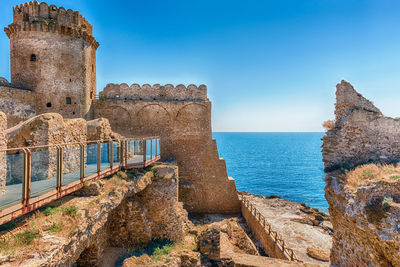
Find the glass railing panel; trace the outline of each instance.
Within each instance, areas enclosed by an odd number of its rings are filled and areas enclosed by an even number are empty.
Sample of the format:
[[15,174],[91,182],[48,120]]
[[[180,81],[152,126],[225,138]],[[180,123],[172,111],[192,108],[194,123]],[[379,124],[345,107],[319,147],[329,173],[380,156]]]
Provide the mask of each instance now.
[[0,207],[3,208],[15,203],[21,202],[22,198],[22,185],[24,177],[24,155],[22,151],[10,151],[6,152],[0,152],[0,182],[1,180],[0,189]]
[[113,165],[115,166],[119,166],[120,164],[120,155],[121,151],[120,148],[120,143],[118,142],[113,142]]
[[152,152],[153,158],[157,156],[157,139],[153,139],[152,141],[153,149],[152,147]]
[[119,165],[121,161],[121,152],[120,143],[118,142],[113,142],[113,154],[114,166],[119,166]]
[[146,160],[150,160],[151,156],[151,139],[147,139],[146,142]]
[[133,141],[127,141],[127,164],[132,164],[134,160],[135,154],[134,156],[135,146],[135,142]]
[[31,195],[30,193],[31,198],[39,196],[44,193],[53,189],[57,188],[57,168],[58,152],[56,148],[39,148],[31,152]]
[[160,155],[160,140],[161,139],[157,138],[157,155]]
[[80,174],[81,160],[81,147],[78,145],[75,145],[63,148],[63,153],[62,151],[63,157],[63,168],[62,185],[66,185],[71,183],[77,180],[80,180],[81,172]]
[[86,177],[92,174],[97,173],[97,157],[98,145],[96,144],[90,144],[85,147],[85,169],[84,167],[85,177]]
[[110,168],[110,158],[109,160],[110,153],[109,155],[110,150],[109,143],[102,143],[101,145],[100,143],[101,155],[101,164],[100,169],[102,170],[106,170],[104,169]]

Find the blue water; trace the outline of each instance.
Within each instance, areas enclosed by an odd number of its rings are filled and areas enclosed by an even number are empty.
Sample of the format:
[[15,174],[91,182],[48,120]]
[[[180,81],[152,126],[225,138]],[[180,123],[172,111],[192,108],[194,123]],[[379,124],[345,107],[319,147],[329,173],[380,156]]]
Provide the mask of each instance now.
[[228,175],[235,179],[238,191],[246,191],[255,194],[267,196],[274,195],[297,202],[301,202],[325,212],[328,212],[328,205],[324,197],[324,177],[321,150],[321,138],[324,133],[240,133],[214,132],[213,136],[217,141],[218,149],[220,156],[226,160]]

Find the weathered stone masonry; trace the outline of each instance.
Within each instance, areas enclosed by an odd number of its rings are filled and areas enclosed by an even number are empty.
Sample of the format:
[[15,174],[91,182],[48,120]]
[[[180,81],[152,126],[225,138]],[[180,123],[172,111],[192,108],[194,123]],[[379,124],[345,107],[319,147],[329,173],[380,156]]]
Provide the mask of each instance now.
[[[7,119],[6,115],[2,112],[0,112],[0,149],[6,149],[7,147],[7,137],[5,132],[7,124]],[[0,172],[0,193],[1,193],[5,191],[6,181],[6,172],[2,171],[4,172]],[[5,171],[6,167],[6,153],[4,152],[0,152],[0,169]]]
[[34,1],[13,7],[14,21],[4,30],[10,39],[11,65],[11,84],[4,79],[0,79],[0,108],[10,118],[8,128],[39,114],[54,112],[60,113],[64,118],[83,118],[90,120],[102,117],[109,118],[113,131],[128,137],[142,135],[159,135],[161,139],[161,154],[164,160],[174,157],[178,160],[181,178],[179,198],[190,212],[215,212],[232,213],[241,212],[234,180],[227,176],[225,161],[219,158],[216,143],[211,134],[211,104],[207,97],[207,86],[183,85],[146,85],[109,84],[101,94],[101,100],[95,100],[96,92],[96,51],[98,44],[92,34],[92,26],[77,12]]
[[[336,119],[332,128],[328,130],[323,138],[323,159],[327,173],[326,178],[325,196],[329,204],[329,210],[334,232],[331,259],[332,266],[400,266],[400,180],[393,180],[389,182],[378,178],[370,184],[352,190],[348,186],[348,169],[367,163],[389,163],[398,162],[400,158],[400,121],[385,116],[369,101],[356,92],[349,82],[342,81],[337,87]],[[392,200],[387,211],[381,212],[384,198]],[[371,220],[371,214],[376,217],[379,212],[383,215],[377,219]]]
[[[100,99],[93,103],[94,116],[108,118],[113,129],[123,135],[128,136],[134,133],[138,135],[159,135],[161,139],[161,151],[162,159],[176,158],[178,162],[180,175],[180,199],[188,210],[194,212],[213,212],[234,213],[240,211],[240,205],[237,197],[235,184],[233,179],[227,176],[225,161],[219,158],[216,142],[212,139],[211,124],[211,102],[207,99],[206,86],[202,85],[198,87],[194,85],[186,87],[182,85],[175,87],[171,85],[162,86],[158,85],[151,86],[147,85],[140,87],[133,85],[127,88],[124,84],[120,86],[112,85],[107,86],[101,94]],[[126,91],[120,90],[125,87]],[[138,100],[139,98],[149,100]]]
[[36,110],[38,114],[48,112],[56,112],[67,118],[89,117],[90,104],[96,93],[96,51],[98,44],[92,35],[92,27],[77,11],[66,10],[62,7],[58,8],[53,5],[49,6],[45,2],[39,3],[34,1],[13,7],[14,21],[4,30],[10,39],[11,77],[11,83],[15,86],[34,90],[36,94]]

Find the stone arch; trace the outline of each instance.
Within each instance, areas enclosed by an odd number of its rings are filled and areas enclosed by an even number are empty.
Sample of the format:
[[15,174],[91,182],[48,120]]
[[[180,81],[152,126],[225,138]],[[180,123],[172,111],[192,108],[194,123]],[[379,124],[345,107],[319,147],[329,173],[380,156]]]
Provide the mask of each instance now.
[[103,117],[108,119],[110,123],[112,130],[117,132],[123,135],[129,136],[132,130],[130,126],[132,123],[133,119],[131,114],[129,110],[123,107],[116,105],[112,105],[102,110],[98,117]]
[[209,128],[210,118],[209,119],[210,114],[207,106],[203,104],[199,103],[189,103],[181,108],[177,113],[175,119],[180,125],[191,131],[196,130],[203,130]]
[[141,133],[154,134],[158,134],[170,126],[171,121],[171,117],[170,113],[166,108],[159,104],[154,103],[143,106],[136,112],[136,116],[137,126],[142,129]]

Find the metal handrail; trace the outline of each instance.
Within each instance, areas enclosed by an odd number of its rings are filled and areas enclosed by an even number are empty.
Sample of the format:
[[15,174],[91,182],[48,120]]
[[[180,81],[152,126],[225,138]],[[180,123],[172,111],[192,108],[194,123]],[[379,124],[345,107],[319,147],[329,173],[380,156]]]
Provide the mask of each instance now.
[[[52,201],[77,190],[82,187],[85,181],[90,181],[100,179],[112,174],[122,169],[137,168],[144,167],[160,159],[160,153],[151,149],[148,154],[146,150],[146,141],[154,142],[154,139],[157,145],[161,138],[156,136],[148,137],[116,139],[97,140],[48,145],[0,149],[0,156],[5,158],[5,163],[10,159],[6,156],[14,155],[13,151],[20,152],[23,154],[23,159],[19,159],[15,162],[10,162],[10,164],[19,164],[23,163],[23,172],[16,175],[13,179],[18,179],[21,183],[22,189],[20,198],[17,194],[10,193],[11,199],[3,198],[0,192],[0,224],[4,223],[8,221],[40,207]],[[33,169],[35,171],[55,172],[56,186],[43,186],[44,189],[31,198],[32,170],[32,154],[43,151],[33,151],[38,149],[48,149],[44,151],[54,151],[51,155],[39,156],[39,168]],[[89,164],[87,158],[89,152],[85,152],[85,148],[97,144],[97,148],[91,151],[97,154],[95,159]],[[78,170],[77,179],[70,177],[69,182],[64,182],[64,165],[69,167],[66,167],[68,173],[74,173]],[[91,171],[90,175],[84,172],[87,164],[94,166],[97,164],[96,172]],[[142,161],[127,162],[134,157],[143,154]],[[73,156],[75,152],[66,150],[72,146],[77,148],[76,157]],[[11,186],[15,189],[19,182],[4,186],[7,194],[7,186]],[[51,159],[56,159],[57,164],[55,166],[50,164]],[[130,146],[131,142],[140,143],[140,145]],[[18,203],[13,198],[22,200]],[[72,153],[73,160],[69,160],[71,155]],[[116,143],[117,149],[113,151]],[[101,145],[107,144],[106,148]],[[7,164],[4,167],[6,172]],[[39,179],[43,181],[46,179]]]

